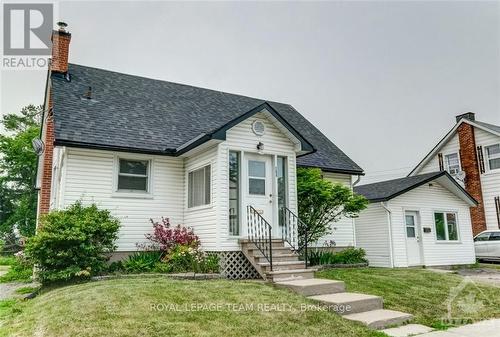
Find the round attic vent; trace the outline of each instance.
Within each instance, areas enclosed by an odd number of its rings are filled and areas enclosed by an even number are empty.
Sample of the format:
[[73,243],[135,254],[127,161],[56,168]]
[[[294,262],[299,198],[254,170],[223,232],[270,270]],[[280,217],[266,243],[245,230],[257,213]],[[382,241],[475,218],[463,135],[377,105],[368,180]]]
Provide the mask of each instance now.
[[258,120],[255,120],[252,124],[252,129],[255,134],[259,136],[260,136],[264,135],[265,131],[265,125],[262,121]]

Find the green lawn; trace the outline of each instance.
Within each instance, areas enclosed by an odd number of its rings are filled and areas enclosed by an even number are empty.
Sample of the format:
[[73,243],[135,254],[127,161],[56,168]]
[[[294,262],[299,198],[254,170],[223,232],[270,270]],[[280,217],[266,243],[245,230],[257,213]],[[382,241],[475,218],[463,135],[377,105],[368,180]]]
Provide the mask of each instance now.
[[335,269],[318,272],[317,277],[333,279],[345,281],[348,291],[365,293],[383,296],[385,308],[406,312],[413,314],[417,323],[444,329],[449,325],[455,325],[461,323],[455,319],[481,320],[500,317],[500,292],[498,288],[481,285],[467,284],[451,302],[452,308],[452,324],[447,321],[443,322],[443,318],[447,318],[447,302],[451,289],[462,283],[463,277],[453,274],[444,274],[418,269],[407,268],[401,269],[373,268],[359,268],[355,269]]
[[[313,304],[303,297],[284,290],[278,290],[263,282],[215,280],[211,281],[185,281],[162,278],[143,277],[135,279],[119,279],[68,286],[44,292],[33,300],[18,302],[14,305],[10,302],[4,304],[4,310],[0,310],[0,318],[3,322],[0,329],[0,336],[16,336],[73,337],[98,336],[117,337],[134,336],[273,336],[334,336],[345,337],[386,336],[341,318],[335,314],[326,311],[300,310],[302,305]],[[284,307],[264,308],[263,305],[287,305],[286,311],[278,311]],[[198,309],[190,307],[203,305]]]

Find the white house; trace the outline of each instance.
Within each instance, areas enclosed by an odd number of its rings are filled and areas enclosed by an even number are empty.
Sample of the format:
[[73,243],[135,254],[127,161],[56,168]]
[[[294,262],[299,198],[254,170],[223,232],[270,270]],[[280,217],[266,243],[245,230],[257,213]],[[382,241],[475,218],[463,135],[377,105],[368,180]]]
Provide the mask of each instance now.
[[355,223],[357,246],[365,249],[370,266],[388,267],[431,266],[470,264],[475,262],[474,248],[469,207],[475,207],[478,202],[445,171],[441,171],[354,187],[355,192],[365,196],[370,202],[368,208],[361,212]]
[[475,235],[487,229],[500,229],[500,126],[487,123],[476,120],[474,113],[469,112],[456,117],[456,123],[453,127],[442,139],[409,174],[411,176],[441,170],[447,170],[479,203],[477,207],[471,208],[472,226]]
[[[259,222],[271,228],[271,237],[295,242],[297,237],[292,222],[297,220],[296,167],[316,167],[322,170],[326,179],[350,185],[353,176],[363,175],[363,170],[290,105],[174,83],[67,63],[71,33],[61,29],[53,33],[53,56],[47,79],[45,109],[41,137],[46,147],[40,157],[37,184],[39,188],[39,214],[65,207],[76,201],[91,202],[108,209],[122,221],[118,244],[118,253],[128,253],[137,249],[136,244],[144,241],[144,235],[152,230],[149,219],[170,218],[173,224],[183,224],[193,228],[206,251],[220,252],[240,267],[245,264],[239,240],[250,237]],[[343,220],[334,227],[334,236],[338,246],[355,245],[353,221]],[[288,221],[279,220],[285,211]]]

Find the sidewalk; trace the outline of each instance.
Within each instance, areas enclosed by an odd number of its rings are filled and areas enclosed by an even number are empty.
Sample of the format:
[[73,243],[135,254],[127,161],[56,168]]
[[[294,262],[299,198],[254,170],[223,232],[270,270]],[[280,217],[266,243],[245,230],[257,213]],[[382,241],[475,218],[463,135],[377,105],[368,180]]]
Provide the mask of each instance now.
[[392,337],[405,337],[409,336],[428,337],[478,337],[482,336],[489,337],[500,337],[500,319],[491,319],[468,325],[455,328],[451,328],[445,331],[436,331],[420,334],[414,332],[410,332],[402,326],[402,327],[383,330],[383,332]]

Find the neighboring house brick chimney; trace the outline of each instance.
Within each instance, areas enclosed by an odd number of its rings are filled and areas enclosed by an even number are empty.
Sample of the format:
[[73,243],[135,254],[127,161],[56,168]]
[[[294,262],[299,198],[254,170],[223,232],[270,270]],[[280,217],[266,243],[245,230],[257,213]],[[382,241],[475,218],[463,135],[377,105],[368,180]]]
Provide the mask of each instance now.
[[[52,109],[53,108],[52,93],[49,93],[48,102],[44,116],[44,140],[45,148],[43,156],[42,169],[42,173],[40,191],[39,213],[42,214],[48,213],[50,209],[50,205],[52,178],[52,174],[53,154],[55,137],[54,134],[54,125]],[[68,70],[68,64],[69,46],[71,38],[71,34],[64,29],[68,26],[62,22],[58,22],[59,29],[53,31],[52,36],[53,47],[52,48],[52,58],[50,66],[51,73],[66,73]],[[51,90],[49,86],[48,90]]]
[[[482,191],[480,176],[480,171],[477,154],[474,131],[474,126],[467,123],[462,123],[457,130],[459,139],[461,167],[466,172],[465,186],[466,190],[478,201],[477,207],[471,207],[470,210],[473,232],[475,236],[482,231],[487,229],[485,215]],[[468,113],[457,116],[457,122],[464,118],[470,120],[474,120],[474,113]]]

